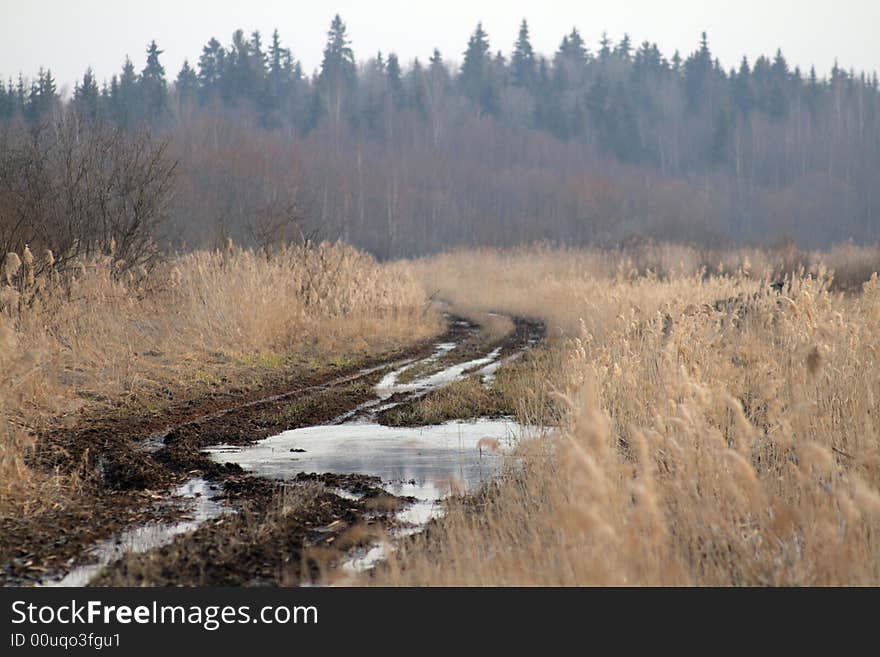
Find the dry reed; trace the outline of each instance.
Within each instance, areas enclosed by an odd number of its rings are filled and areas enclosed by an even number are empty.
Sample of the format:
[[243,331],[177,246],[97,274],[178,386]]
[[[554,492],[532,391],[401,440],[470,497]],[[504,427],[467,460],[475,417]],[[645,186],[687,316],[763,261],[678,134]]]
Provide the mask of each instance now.
[[[377,580],[383,584],[461,585],[880,585],[880,437],[876,424],[880,395],[877,336],[880,319],[880,282],[875,274],[857,295],[835,292],[818,254],[810,254],[812,274],[800,268],[774,289],[774,254],[755,251],[729,255],[708,275],[698,253],[679,247],[662,247],[642,257],[669,264],[661,274],[649,267],[640,271],[620,253],[533,249],[507,253],[492,251],[464,252],[413,263],[413,270],[427,288],[467,306],[544,317],[566,362],[551,377],[568,414],[549,438],[522,443],[518,461],[487,495],[450,502],[447,517],[426,536],[404,545]],[[865,250],[861,267],[865,277],[878,256]]]

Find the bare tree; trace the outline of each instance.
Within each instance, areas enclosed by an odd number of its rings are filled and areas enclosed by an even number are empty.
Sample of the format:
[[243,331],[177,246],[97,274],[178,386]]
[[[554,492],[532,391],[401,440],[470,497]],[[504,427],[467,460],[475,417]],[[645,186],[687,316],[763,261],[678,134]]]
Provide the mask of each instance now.
[[167,143],[153,139],[147,130],[132,134],[118,128],[81,121],[76,112],[70,111],[31,130],[9,128],[0,139],[0,247],[4,252],[21,251],[26,243],[33,248],[52,249],[58,267],[78,257],[104,254],[111,257],[121,270],[151,263],[157,256],[161,228],[169,216],[169,204],[173,193],[176,165],[167,155]]

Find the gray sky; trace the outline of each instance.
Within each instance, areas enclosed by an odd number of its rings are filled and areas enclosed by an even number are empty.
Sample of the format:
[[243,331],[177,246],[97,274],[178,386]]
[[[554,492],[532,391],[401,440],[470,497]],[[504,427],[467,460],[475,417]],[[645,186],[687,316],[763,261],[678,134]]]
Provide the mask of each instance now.
[[880,70],[880,0],[660,0],[617,0],[605,1],[521,0],[416,2],[373,0],[369,2],[341,1],[251,0],[242,3],[229,0],[160,0],[131,2],[118,0],[0,0],[0,74],[32,76],[41,65],[52,69],[60,87],[80,78],[86,67],[92,66],[101,81],[119,69],[126,54],[130,55],[138,70],[143,67],[145,45],[154,37],[165,52],[162,60],[171,79],[187,57],[194,65],[205,42],[214,35],[226,46],[234,29],[261,30],[266,40],[276,26],[283,40],[309,73],[319,65],[326,31],[334,12],[341,13],[359,61],[379,51],[395,51],[406,63],[416,56],[425,60],[436,45],[447,59],[459,60],[475,24],[482,19],[493,49],[510,52],[521,18],[528,18],[535,50],[551,55],[564,34],[576,25],[594,51],[603,29],[615,42],[627,31],[636,45],[646,39],[657,42],[667,57],[677,48],[686,54],[696,48],[701,30],[708,31],[711,49],[727,69],[744,55],[772,54],[780,46],[792,64],[808,70],[811,64],[824,76],[837,56],[842,67],[870,71]]

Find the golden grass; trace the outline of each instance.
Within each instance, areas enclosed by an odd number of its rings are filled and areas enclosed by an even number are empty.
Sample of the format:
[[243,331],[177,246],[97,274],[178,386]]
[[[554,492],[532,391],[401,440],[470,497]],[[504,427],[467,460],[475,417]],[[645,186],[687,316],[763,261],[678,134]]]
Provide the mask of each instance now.
[[246,250],[204,251],[174,257],[155,271],[122,271],[107,258],[89,259],[64,272],[56,271],[50,253],[36,267],[31,253],[4,257],[0,297],[0,513],[20,511],[24,505],[54,504],[60,495],[71,493],[71,481],[36,472],[25,464],[34,447],[33,436],[44,429],[77,422],[81,408],[108,411],[122,406],[126,412],[153,412],[173,399],[257,383],[262,373],[286,366],[308,370],[353,362],[367,354],[420,340],[440,329],[439,319],[428,310],[423,292],[408,274],[345,245],[328,245],[283,249],[269,257]]
[[[807,270],[793,274],[779,294],[767,284],[781,270],[779,254],[751,251],[731,253],[707,276],[703,255],[683,248],[660,246],[639,256],[665,266],[637,268],[626,253],[536,249],[458,252],[411,264],[426,288],[460,305],[545,318],[565,363],[548,375],[568,412],[550,438],[522,444],[517,455],[525,467],[513,465],[488,495],[450,502],[447,517],[429,533],[403,546],[376,580],[383,585],[880,585],[880,437],[876,424],[880,395],[877,328],[880,324],[880,283],[875,275],[858,295],[833,291],[820,254],[807,254]],[[853,279],[865,278],[878,254],[846,246],[860,256],[860,274],[847,269],[840,251],[826,256]]]

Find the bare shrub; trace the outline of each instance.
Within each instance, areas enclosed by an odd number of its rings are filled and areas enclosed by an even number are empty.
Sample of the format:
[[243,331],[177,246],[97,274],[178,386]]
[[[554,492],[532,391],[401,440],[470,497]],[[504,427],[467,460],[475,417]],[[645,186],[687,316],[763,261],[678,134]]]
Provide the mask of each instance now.
[[[120,270],[152,264],[158,256],[157,241],[161,227],[167,221],[176,165],[167,156],[167,144],[152,139],[148,131],[131,135],[121,129],[80,121],[76,113],[61,113],[53,122],[28,131],[8,126],[0,141],[0,250],[21,253],[26,248],[53,251],[53,266],[63,267],[80,257],[89,258],[100,254],[109,255]],[[46,260],[34,263],[37,273],[46,266]]]

